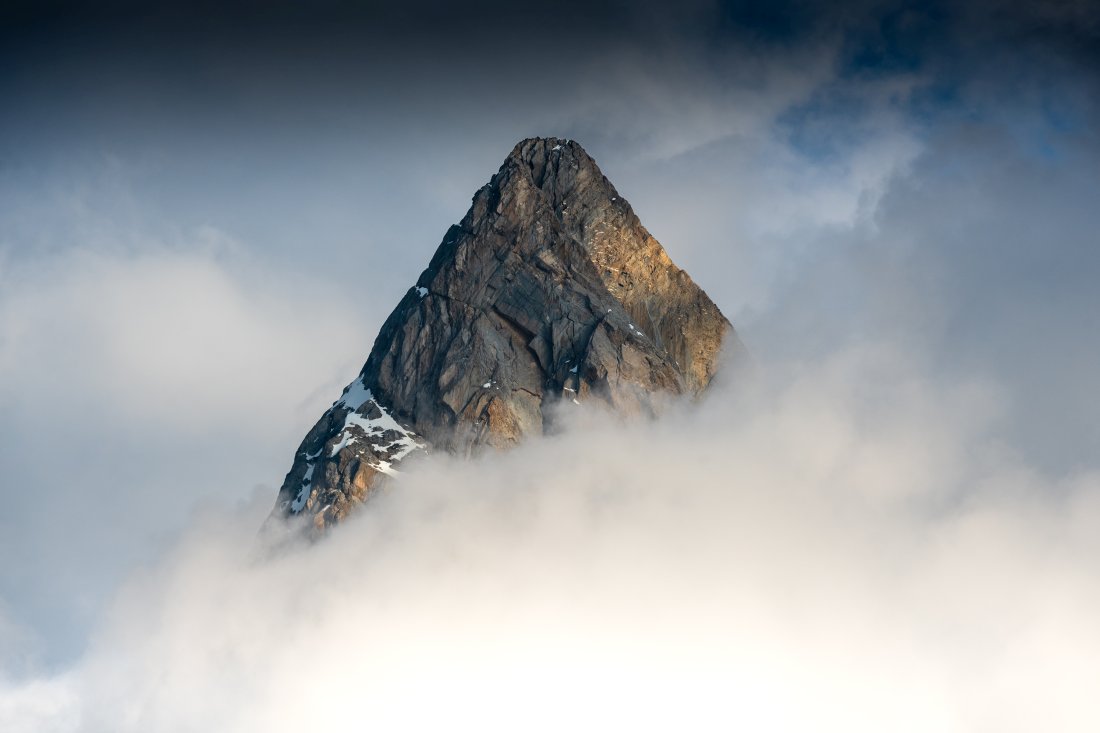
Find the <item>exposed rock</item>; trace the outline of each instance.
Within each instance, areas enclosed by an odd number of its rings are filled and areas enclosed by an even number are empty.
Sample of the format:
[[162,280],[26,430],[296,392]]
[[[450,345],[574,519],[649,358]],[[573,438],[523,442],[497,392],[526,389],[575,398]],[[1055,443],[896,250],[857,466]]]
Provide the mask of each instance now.
[[308,514],[318,529],[338,520],[380,487],[402,459],[425,448],[466,455],[483,447],[504,448],[551,428],[554,402],[596,402],[625,415],[656,415],[672,397],[700,394],[712,380],[723,346],[735,356],[744,349],[726,318],[685,272],[676,267],[580,145],[567,139],[528,139],[517,145],[488,184],[478,191],[464,220],[449,229],[430,264],[385,322],[361,373],[307,435],[280,491],[276,514]]

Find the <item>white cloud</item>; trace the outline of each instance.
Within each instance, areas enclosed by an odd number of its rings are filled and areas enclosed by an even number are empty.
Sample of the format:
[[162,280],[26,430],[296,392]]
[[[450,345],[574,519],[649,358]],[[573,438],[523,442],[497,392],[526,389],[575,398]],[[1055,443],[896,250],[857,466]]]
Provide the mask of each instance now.
[[1085,474],[1057,483],[1032,473],[987,435],[990,392],[978,384],[945,391],[900,368],[906,359],[881,353],[844,354],[820,368],[773,379],[752,396],[718,393],[702,407],[654,424],[624,426],[586,418],[567,433],[469,463],[432,459],[404,476],[400,485],[318,545],[259,555],[253,530],[271,503],[265,492],[245,508],[213,508],[162,563],[131,582],[69,678],[7,689],[5,703],[30,730],[49,730],[33,709],[58,705],[62,730],[360,730],[421,730],[444,726],[484,730],[608,729],[899,730],[1029,731],[1045,724],[1066,731],[1096,729],[1095,680],[1087,673],[1100,648],[1094,620],[1100,608],[1097,509],[1100,476]]
[[325,292],[320,282],[296,279],[282,273],[234,273],[218,258],[201,251],[153,247],[137,253],[70,251],[35,267],[8,273],[2,298],[4,340],[0,360],[4,402],[45,406],[80,405],[124,419],[135,419],[150,427],[205,427],[213,417],[242,429],[262,429],[316,389],[318,358],[330,364],[350,363],[361,358],[366,331],[364,314],[355,313],[343,295]]
[[360,367],[377,314],[314,279],[261,266],[239,245],[210,230],[169,245],[159,238],[62,248],[50,255],[13,259],[0,280],[0,423],[4,511],[0,521],[0,553],[12,559],[0,580],[0,597],[8,599],[12,622],[33,629],[41,644],[26,652],[27,663],[6,659],[4,667],[55,663],[81,648],[83,635],[118,582],[186,525],[190,513],[207,501],[240,498],[257,484],[278,484],[302,433]]

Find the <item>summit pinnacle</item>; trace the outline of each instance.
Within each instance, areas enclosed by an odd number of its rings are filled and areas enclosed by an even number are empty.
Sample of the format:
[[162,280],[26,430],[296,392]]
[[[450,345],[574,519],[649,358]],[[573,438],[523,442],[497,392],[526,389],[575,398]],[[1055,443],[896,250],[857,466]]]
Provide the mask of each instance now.
[[431,262],[388,317],[359,376],[307,434],[279,493],[276,515],[307,515],[318,530],[339,520],[392,477],[399,462],[425,449],[467,455],[485,447],[505,448],[551,428],[555,402],[598,403],[625,415],[655,415],[672,397],[699,395],[712,381],[723,346],[734,358],[744,350],[732,327],[709,297],[670,258],[579,144],[559,138],[531,138],[517,144],[493,178],[475,194],[466,217],[447,231]]

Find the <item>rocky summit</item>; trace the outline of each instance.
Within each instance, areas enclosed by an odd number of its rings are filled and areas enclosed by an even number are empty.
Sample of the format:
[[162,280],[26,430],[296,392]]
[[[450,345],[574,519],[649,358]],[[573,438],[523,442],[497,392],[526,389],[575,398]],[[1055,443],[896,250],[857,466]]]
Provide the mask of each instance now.
[[535,138],[519,142],[490,181],[477,192],[463,220],[448,230],[430,263],[384,323],[362,371],[306,435],[278,495],[276,516],[305,515],[317,530],[337,522],[394,476],[399,463],[418,453],[437,450],[466,456],[486,447],[505,448],[550,429],[561,405],[596,403],[624,415],[656,415],[671,398],[699,395],[712,381],[723,349],[734,358],[744,349],[728,321],[702,289],[674,263],[580,145],[564,138]]

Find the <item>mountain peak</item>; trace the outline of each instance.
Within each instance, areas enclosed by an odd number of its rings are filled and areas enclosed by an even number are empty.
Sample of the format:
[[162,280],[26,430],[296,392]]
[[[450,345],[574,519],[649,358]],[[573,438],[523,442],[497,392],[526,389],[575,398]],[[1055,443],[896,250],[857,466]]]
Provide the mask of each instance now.
[[505,160],[534,166],[538,161],[547,161],[553,152],[568,160],[574,160],[592,165],[596,163],[579,143],[570,139],[554,137],[531,137],[518,142]]
[[580,193],[593,184],[610,192],[608,198],[617,195],[610,183],[603,175],[595,161],[578,142],[549,136],[548,138],[528,138],[517,144],[506,159],[494,181],[505,183],[514,179],[510,176],[502,176],[506,172],[529,175],[532,184],[552,197],[558,205],[571,195]]
[[713,377],[723,345],[735,355],[744,349],[717,305],[670,259],[578,142],[557,138],[530,138],[517,144],[492,179],[476,193],[466,217],[447,231],[430,264],[383,324],[362,372],[304,439],[281,490],[277,514],[308,514],[319,529],[338,520],[388,480],[401,460],[423,449],[465,454],[488,448],[504,448],[553,428],[554,404],[593,403],[627,415],[657,415],[671,398],[701,394]]
[[582,156],[588,160],[592,160],[580,144],[570,139],[554,137],[532,137],[519,141],[513,148],[507,159],[520,161],[529,163],[537,157],[544,157],[551,152],[561,150],[566,154]]

